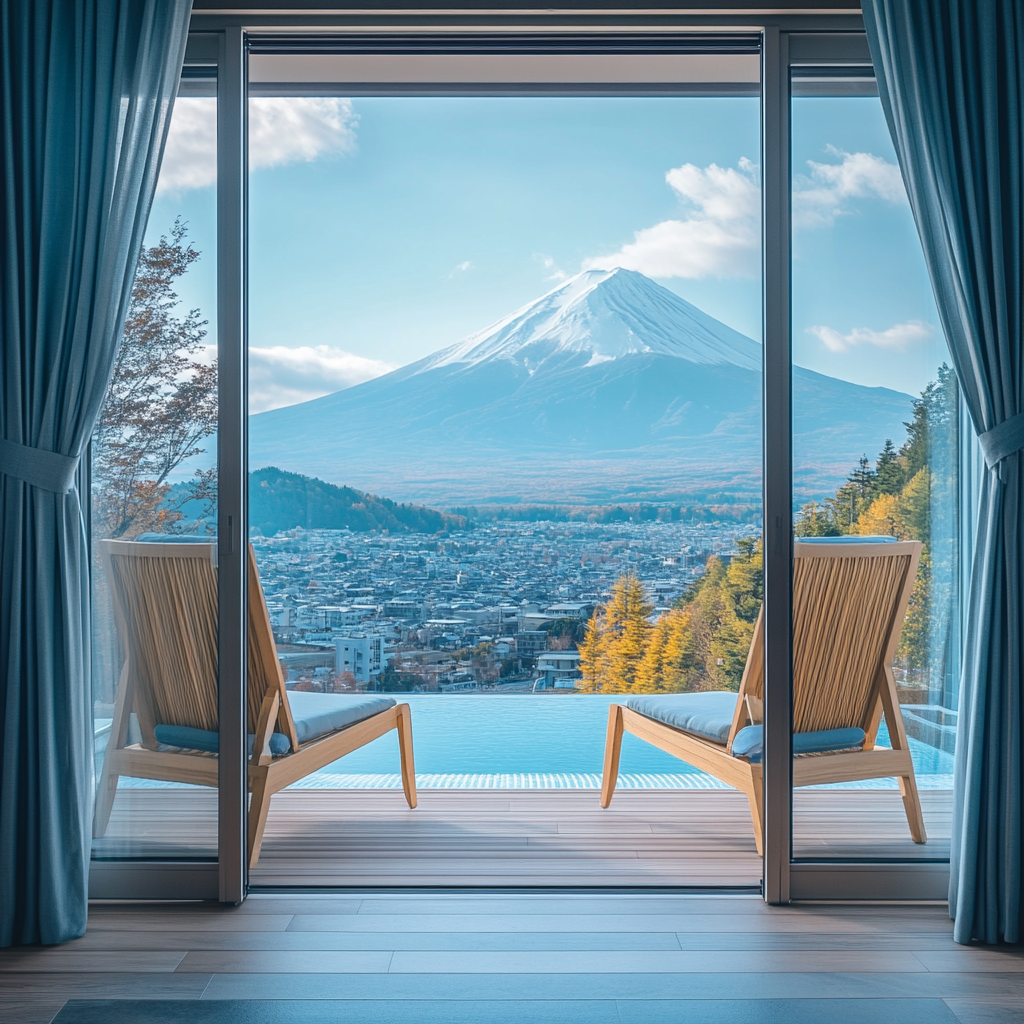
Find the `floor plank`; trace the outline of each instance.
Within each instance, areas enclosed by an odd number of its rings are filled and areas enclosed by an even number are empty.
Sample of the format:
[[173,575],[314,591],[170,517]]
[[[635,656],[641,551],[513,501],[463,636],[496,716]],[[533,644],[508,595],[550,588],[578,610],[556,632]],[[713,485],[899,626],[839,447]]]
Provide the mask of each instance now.
[[532,1022],[754,1024],[767,1020],[797,1024],[882,1022],[908,1024],[1018,1024],[1024,999],[1024,949],[956,946],[945,906],[879,904],[766,906],[758,897],[738,895],[494,892],[399,893],[393,890],[348,892],[345,896],[293,894],[251,896],[239,909],[214,905],[105,903],[93,906],[84,938],[55,947],[0,950],[0,1021],[30,1024],[156,1024],[262,1024],[454,1022],[497,1024]]

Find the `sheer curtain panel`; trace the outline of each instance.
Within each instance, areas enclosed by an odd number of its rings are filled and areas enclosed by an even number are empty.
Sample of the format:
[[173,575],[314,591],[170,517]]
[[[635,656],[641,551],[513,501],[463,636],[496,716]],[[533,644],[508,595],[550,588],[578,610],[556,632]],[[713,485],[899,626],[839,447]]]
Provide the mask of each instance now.
[[93,790],[89,642],[89,556],[79,466],[99,412],[116,351],[148,215],[183,58],[192,0],[0,0],[0,497],[0,945],[63,942],[85,931]]
[[1022,652],[1024,648],[1024,537],[1024,378],[1022,356],[1024,264],[1024,5],[1016,0],[863,0],[864,18],[882,100],[925,253],[939,313],[963,393],[985,457],[962,667],[951,854],[950,903],[956,941],[1015,942],[1021,938],[1022,702]]

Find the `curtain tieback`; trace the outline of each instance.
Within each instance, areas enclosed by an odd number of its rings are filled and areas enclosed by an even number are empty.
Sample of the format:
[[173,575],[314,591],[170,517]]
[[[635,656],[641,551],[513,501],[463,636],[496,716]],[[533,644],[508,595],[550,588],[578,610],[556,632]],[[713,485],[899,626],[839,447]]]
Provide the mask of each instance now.
[[988,468],[993,469],[1003,459],[1024,447],[1024,414],[1019,414],[1008,418],[992,429],[978,435],[978,440],[981,446]]
[[0,472],[20,479],[32,486],[57,493],[66,493],[71,490],[79,463],[79,457],[72,457],[40,448],[32,447],[0,438]]

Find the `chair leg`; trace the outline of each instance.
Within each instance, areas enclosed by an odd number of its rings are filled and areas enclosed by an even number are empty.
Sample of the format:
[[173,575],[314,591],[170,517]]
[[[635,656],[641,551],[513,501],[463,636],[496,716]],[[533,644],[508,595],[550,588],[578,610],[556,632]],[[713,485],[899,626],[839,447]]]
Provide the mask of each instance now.
[[755,842],[758,855],[763,857],[763,833],[764,829],[763,816],[763,775],[759,772],[751,771],[751,785],[747,793],[753,825]]
[[247,843],[249,868],[255,868],[259,858],[269,807],[271,795],[266,774],[260,774],[253,779],[248,818],[248,830]]
[[407,705],[401,705],[397,710],[397,727],[399,742],[402,781],[404,793],[409,807],[413,810],[417,805],[417,800],[411,719],[411,714]]
[[98,839],[106,834],[119,779],[119,775],[115,772],[109,770],[108,765],[111,759],[109,752],[105,759],[100,782],[97,790],[95,800],[93,826],[93,836]]
[[612,704],[609,708],[609,715],[602,783],[601,804],[602,808],[609,808],[617,781],[622,741],[624,729],[622,710],[622,705]]
[[914,776],[910,774],[899,778],[899,785],[913,841],[922,845],[927,842],[927,838],[919,795]]
[[114,767],[120,752],[126,745],[131,717],[131,680],[129,660],[126,659],[121,671],[115,702],[114,713],[104,755],[100,782],[95,799],[93,826],[93,836],[97,838],[104,836],[107,830],[119,780],[119,776]]

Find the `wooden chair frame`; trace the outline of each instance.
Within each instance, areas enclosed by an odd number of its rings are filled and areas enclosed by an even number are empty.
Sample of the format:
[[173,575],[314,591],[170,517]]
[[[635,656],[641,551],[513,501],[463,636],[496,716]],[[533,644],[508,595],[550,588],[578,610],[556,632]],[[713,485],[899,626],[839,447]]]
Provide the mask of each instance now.
[[[182,559],[203,565],[195,579],[201,592],[193,609],[179,600],[161,610],[176,617],[175,627],[190,650],[182,652],[183,671],[192,673],[192,719],[216,732],[216,544],[152,543],[100,541],[100,547],[124,654],[110,734],[95,805],[93,835],[99,837],[106,832],[120,776],[218,787],[218,754],[161,749],[155,737],[159,699],[140,680],[133,664],[133,633],[129,609],[125,607],[123,588],[114,582],[117,558]],[[258,862],[271,797],[275,793],[395,728],[398,732],[403,790],[410,809],[417,805],[410,707],[404,702],[348,727],[300,745],[251,545],[248,580],[248,719],[254,742],[248,765],[249,804],[247,854],[250,868]],[[291,752],[277,757],[270,755],[270,741],[276,727],[290,739]],[[135,711],[143,739],[141,744],[127,744],[130,716]],[[195,659],[209,661],[204,667],[190,662]]]
[[[794,787],[897,777],[912,838],[917,844],[928,841],[905,728],[900,710],[892,665],[923,548],[917,540],[903,542],[823,545],[796,542],[794,564],[794,732],[858,725],[867,734],[862,750],[793,757]],[[759,613],[739,690],[734,717],[725,745],[675,729],[619,704],[610,705],[600,806],[609,807],[617,780],[623,732],[629,732],[747,794],[758,853],[763,855],[763,766],[732,755],[731,746],[738,732],[748,724],[760,724],[759,708],[763,697],[764,614]],[[824,709],[831,721],[822,722],[816,683],[838,664],[869,681],[850,708]],[[816,617],[861,628],[860,636],[834,633],[822,643],[799,646],[813,631]],[[860,611],[843,605],[843,586],[853,579],[869,607]],[[875,749],[874,744],[883,713],[887,722],[892,749]],[[822,559],[833,560],[833,565],[820,565]],[[876,569],[882,580],[870,575]]]

